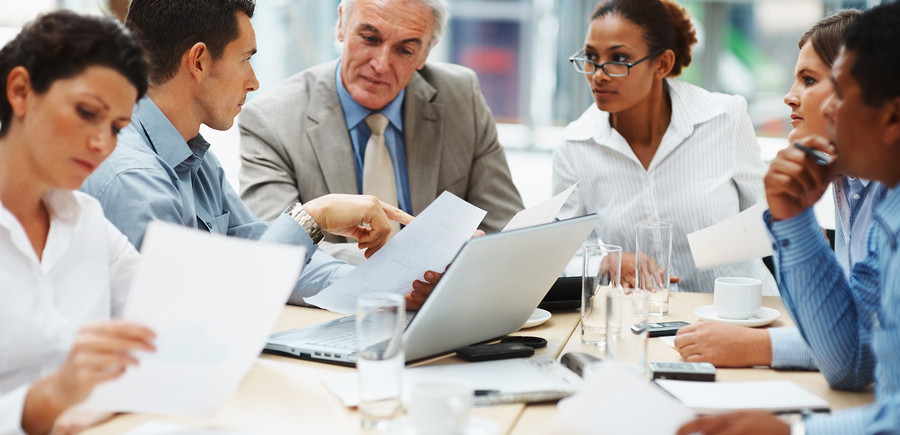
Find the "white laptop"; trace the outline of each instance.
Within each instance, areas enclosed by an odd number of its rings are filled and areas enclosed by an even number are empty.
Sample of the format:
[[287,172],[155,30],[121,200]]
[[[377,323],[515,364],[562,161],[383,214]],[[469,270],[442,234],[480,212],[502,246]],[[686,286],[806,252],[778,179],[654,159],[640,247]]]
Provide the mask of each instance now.
[[[460,347],[500,337],[517,330],[524,324],[569,261],[594,228],[598,219],[594,214],[512,231],[491,234],[469,240],[462,248],[419,311],[408,313],[409,322],[404,333],[405,357],[410,361],[449,352]],[[327,322],[272,334],[265,347],[266,351],[312,360],[349,365],[355,364],[356,356],[355,328],[353,315]]]

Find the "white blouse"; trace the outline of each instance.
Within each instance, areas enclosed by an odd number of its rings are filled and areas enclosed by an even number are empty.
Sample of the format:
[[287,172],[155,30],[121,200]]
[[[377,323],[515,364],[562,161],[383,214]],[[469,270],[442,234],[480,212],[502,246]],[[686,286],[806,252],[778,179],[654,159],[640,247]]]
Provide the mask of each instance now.
[[610,126],[609,115],[592,104],[578,120],[568,125],[565,131],[566,143],[554,152],[553,189],[556,194],[578,181],[578,186],[560,213],[560,219],[596,212],[601,219],[593,235],[604,242],[622,246],[625,251],[635,252],[635,224],[662,220],[673,224],[672,273],[682,278],[677,287],[680,291],[712,292],[715,278],[726,276],[754,277],[763,280],[763,294],[778,295],[777,285],[760,259],[698,272],[693,260],[685,234],[707,227],[748,208],[764,198],[763,176],[766,170],[743,98],[710,92],[682,81],[666,79],[672,104],[671,121],[649,166],[646,170],[623,137]]
[[94,198],[80,192],[62,191],[48,191],[43,200],[49,210],[51,221],[50,229],[41,261],[37,256],[22,226],[17,219],[0,202],[0,318],[0,434],[21,433],[21,418],[25,396],[31,383],[59,366],[68,354],[72,341],[80,326],[87,322],[106,319],[121,313],[139,257],[132,245],[104,216],[101,206]]

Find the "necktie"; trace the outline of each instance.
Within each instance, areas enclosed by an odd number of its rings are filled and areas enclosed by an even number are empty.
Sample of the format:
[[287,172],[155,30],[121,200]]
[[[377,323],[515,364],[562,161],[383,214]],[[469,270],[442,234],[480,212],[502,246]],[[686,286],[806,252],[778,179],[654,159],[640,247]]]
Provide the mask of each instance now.
[[[385,116],[378,112],[367,117],[365,121],[372,131],[366,146],[363,167],[363,194],[375,196],[387,204],[398,206],[398,197],[393,164],[385,143],[384,133],[389,121]],[[391,221],[392,232],[396,233],[399,229],[399,224]]]

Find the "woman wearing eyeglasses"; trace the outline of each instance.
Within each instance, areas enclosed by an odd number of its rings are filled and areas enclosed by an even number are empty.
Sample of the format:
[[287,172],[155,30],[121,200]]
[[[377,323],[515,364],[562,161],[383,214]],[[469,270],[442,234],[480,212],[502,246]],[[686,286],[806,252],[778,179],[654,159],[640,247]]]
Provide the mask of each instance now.
[[671,0],[612,0],[599,3],[592,15],[583,50],[569,58],[577,72],[585,75],[595,103],[565,129],[566,143],[554,153],[553,188],[556,193],[578,182],[578,187],[561,212],[561,218],[596,213],[602,218],[594,233],[602,242],[623,245],[623,285],[633,286],[634,274],[635,224],[659,221],[673,223],[672,274],[679,277],[680,291],[712,292],[715,278],[728,275],[761,278],[765,295],[778,295],[776,284],[760,259],[701,271],[694,266],[686,235],[736,214],[764,198],[762,178],[767,168],[759,156],[759,147],[742,97],[713,93],[674,78],[691,63],[691,46],[698,40],[685,10]]

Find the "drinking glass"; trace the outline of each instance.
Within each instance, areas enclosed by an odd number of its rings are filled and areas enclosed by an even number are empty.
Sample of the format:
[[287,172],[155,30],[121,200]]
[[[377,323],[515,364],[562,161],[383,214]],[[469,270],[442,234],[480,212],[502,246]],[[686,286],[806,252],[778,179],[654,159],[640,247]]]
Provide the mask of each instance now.
[[603,348],[606,344],[607,291],[620,288],[621,260],[622,248],[614,245],[598,244],[590,244],[583,247],[582,297],[581,314],[581,340],[583,344]]
[[358,348],[356,365],[359,379],[359,411],[362,427],[368,429],[378,428],[381,422],[385,422],[399,415],[401,410],[402,376],[405,360],[402,338],[405,327],[405,300],[402,295],[387,293],[370,293],[358,297],[356,311],[356,333]]
[[650,292],[637,289],[625,289],[619,288],[607,292],[607,331],[606,362],[612,362],[632,368],[646,380],[648,374],[647,353],[649,302]]
[[667,316],[668,312],[670,281],[670,269],[672,246],[672,224],[663,222],[656,222],[636,225],[635,280],[635,287],[642,290],[649,292],[649,315],[657,317]]

